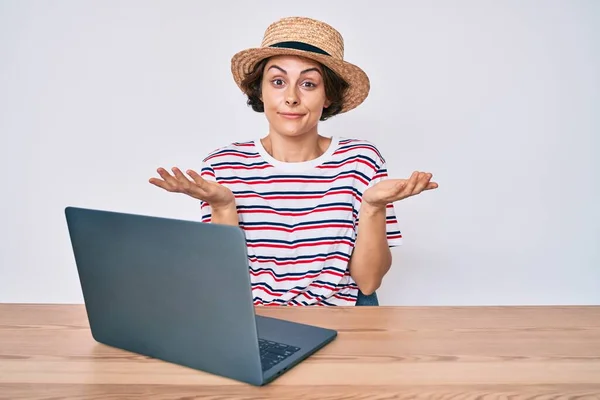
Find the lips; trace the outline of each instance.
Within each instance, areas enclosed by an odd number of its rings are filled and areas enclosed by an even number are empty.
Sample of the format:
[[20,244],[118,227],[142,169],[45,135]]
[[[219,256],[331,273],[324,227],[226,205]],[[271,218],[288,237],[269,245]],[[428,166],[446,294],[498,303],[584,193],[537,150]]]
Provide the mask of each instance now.
[[289,119],[296,119],[300,118],[304,116],[304,114],[294,113],[278,113],[283,117]]

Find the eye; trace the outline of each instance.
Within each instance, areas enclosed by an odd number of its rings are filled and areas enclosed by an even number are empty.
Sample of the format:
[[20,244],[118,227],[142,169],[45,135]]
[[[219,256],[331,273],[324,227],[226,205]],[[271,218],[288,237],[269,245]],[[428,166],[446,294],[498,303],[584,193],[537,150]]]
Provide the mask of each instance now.
[[278,78],[271,80],[271,82],[276,86],[280,86],[284,84],[284,81],[282,79]]
[[308,81],[306,81],[302,83],[303,86],[308,88],[312,88],[316,87],[316,84],[312,82]]

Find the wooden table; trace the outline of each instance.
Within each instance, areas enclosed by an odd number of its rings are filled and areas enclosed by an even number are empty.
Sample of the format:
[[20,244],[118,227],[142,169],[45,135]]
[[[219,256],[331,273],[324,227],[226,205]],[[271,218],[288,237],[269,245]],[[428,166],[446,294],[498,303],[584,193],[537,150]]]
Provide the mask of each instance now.
[[333,328],[340,332],[334,342],[269,385],[261,388],[115,349],[95,342],[91,337],[84,308],[80,305],[30,305],[0,304],[0,399],[263,399],[450,399],[600,399],[600,307],[445,307],[257,308],[260,314]]

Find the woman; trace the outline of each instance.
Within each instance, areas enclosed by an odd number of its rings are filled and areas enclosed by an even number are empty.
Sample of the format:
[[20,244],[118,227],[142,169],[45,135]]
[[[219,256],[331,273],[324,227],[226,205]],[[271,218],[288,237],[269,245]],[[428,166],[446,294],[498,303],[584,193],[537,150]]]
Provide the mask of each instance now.
[[340,34],[328,24],[308,18],[285,18],[267,27],[261,47],[238,52],[232,59],[232,73],[237,84],[248,97],[248,103],[255,111],[264,113],[269,123],[268,135],[246,142],[237,142],[211,152],[203,161],[201,174],[187,169],[187,176],[177,168],[172,168],[172,174],[162,168],[157,169],[161,178],[150,178],[151,183],[170,192],[183,193],[201,201],[202,221],[239,226],[246,235],[253,295],[255,305],[356,305],[358,296],[373,294],[390,268],[392,259],[389,247],[399,245],[402,239],[392,203],[436,187],[429,173],[415,171],[409,179],[388,179],[385,160],[376,147],[368,141],[341,137],[324,137],[318,134],[318,122],[357,107],[369,94],[369,78],[360,68],[343,60],[343,40]]

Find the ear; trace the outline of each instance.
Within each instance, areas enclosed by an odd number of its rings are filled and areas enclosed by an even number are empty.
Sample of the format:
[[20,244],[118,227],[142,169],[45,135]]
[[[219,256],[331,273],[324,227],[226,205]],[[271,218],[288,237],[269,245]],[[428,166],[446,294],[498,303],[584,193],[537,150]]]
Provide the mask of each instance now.
[[328,99],[327,98],[324,104],[324,108],[328,108],[331,104],[332,102]]

